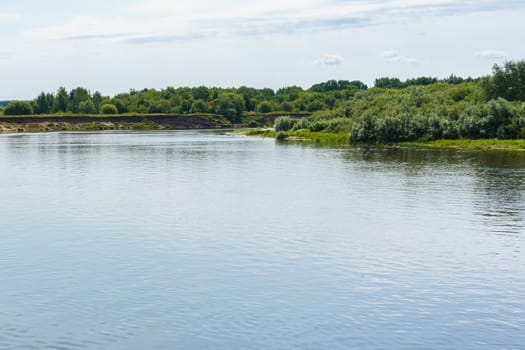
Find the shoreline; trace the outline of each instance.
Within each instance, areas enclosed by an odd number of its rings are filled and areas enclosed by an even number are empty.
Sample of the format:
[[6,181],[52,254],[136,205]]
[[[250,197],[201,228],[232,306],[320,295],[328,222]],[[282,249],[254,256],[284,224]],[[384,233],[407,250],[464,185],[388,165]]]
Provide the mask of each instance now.
[[[137,113],[102,115],[77,114],[64,114],[10,116],[0,115],[0,133],[71,131],[123,130],[181,130],[204,129],[235,129],[246,128],[253,124],[261,127],[273,125],[276,119],[284,115],[280,113],[248,113],[243,116],[242,120],[237,123],[232,122],[222,115],[202,113],[190,114],[145,114]],[[290,113],[292,118],[300,118],[311,114]]]
[[[367,146],[386,146],[408,148],[445,149],[470,150],[491,150],[514,151],[525,151],[525,139],[509,140],[487,139],[458,139],[454,140],[442,139],[443,140],[425,141],[405,142],[389,144],[376,143],[372,144],[363,144]],[[286,132],[286,136],[279,141],[286,142],[305,142],[325,145],[342,146],[362,146],[362,143],[353,144],[349,142],[349,133],[313,132],[302,130]],[[263,129],[239,129],[232,132],[232,134],[249,137],[277,138],[278,133],[275,132],[273,128]]]
[[208,114],[192,115],[171,115],[153,114],[149,115],[132,114],[128,115],[105,115],[101,116],[89,115],[56,115],[34,116],[0,116],[0,133],[44,132],[65,131],[86,131],[109,130],[154,130],[171,129],[175,130],[194,129],[215,129],[232,128],[232,123],[222,116]]
[[112,131],[133,130],[142,131],[165,130],[209,130],[234,129],[229,133],[235,136],[256,137],[277,139],[281,142],[311,143],[328,146],[339,147],[362,146],[386,146],[407,148],[474,150],[525,151],[525,139],[509,140],[487,139],[447,139],[428,141],[418,141],[387,144],[376,143],[372,144],[365,144],[359,143],[353,144],[349,142],[349,133],[345,132],[336,133],[323,131],[313,132],[306,130],[301,130],[286,132],[283,137],[272,128],[248,128],[241,124],[233,124],[223,117],[216,115],[121,115],[89,116],[54,115],[50,116],[42,116],[0,117],[0,134],[33,133],[39,133],[69,131]]

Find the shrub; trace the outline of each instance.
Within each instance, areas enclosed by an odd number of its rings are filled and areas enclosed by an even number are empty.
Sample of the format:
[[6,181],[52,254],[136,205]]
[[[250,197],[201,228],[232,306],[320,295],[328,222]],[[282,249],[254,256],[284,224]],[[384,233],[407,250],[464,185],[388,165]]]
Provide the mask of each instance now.
[[4,112],[5,115],[31,115],[33,114],[33,110],[30,104],[26,102],[20,101],[12,101],[5,107]]
[[286,101],[281,104],[280,103],[279,110],[281,111],[288,112],[292,112],[293,110],[293,106],[290,102]]
[[96,113],[96,109],[94,103],[90,100],[86,100],[88,101],[84,101],[80,102],[79,107],[79,111],[80,113],[89,114],[94,114]]
[[257,105],[256,110],[257,112],[262,113],[267,113],[272,112],[273,108],[273,106],[271,102],[267,101],[263,101]]
[[326,125],[326,123],[322,121],[315,121],[309,124],[309,131],[316,132],[322,131],[325,129]]
[[296,121],[290,117],[288,116],[284,116],[286,117],[280,117],[276,119],[275,124],[275,128],[276,132],[283,131],[287,131],[293,128]]
[[167,100],[160,100],[160,101],[156,101],[150,104],[148,108],[148,113],[169,113],[170,111],[170,106]]
[[190,109],[190,113],[206,113],[208,110],[207,104],[202,100],[198,99],[200,100],[195,100],[192,104],[191,108]]
[[386,143],[402,141],[403,137],[403,133],[401,120],[395,117],[387,117],[382,119],[378,120],[375,126],[375,133],[377,141]]
[[276,139],[280,141],[287,139],[289,136],[286,132],[282,131],[278,131],[276,135]]
[[299,130],[309,129],[310,125],[310,123],[307,118],[302,118],[298,120],[297,120],[293,128],[294,131]]
[[372,143],[376,141],[375,128],[375,123],[373,118],[370,114],[366,113],[361,117],[361,121],[357,122],[353,124],[350,136],[350,140],[353,142],[357,142]]
[[118,110],[116,106],[112,104],[106,103],[107,104],[103,104],[100,109],[101,114],[118,114]]

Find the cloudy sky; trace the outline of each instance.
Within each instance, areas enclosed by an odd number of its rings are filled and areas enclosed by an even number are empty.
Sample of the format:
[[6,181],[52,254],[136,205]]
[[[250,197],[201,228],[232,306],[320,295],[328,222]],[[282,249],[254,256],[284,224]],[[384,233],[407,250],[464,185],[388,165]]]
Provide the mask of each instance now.
[[492,64],[525,57],[525,47],[522,43],[525,36],[525,0],[205,0],[98,0],[82,1],[60,0],[18,0],[2,2],[0,10],[0,99],[30,98],[42,91],[54,91],[61,85],[71,88],[81,86],[107,94],[143,88],[161,88],[167,86],[247,86],[276,88],[293,85],[308,87],[314,83],[331,79],[361,80],[369,84],[380,76],[396,76],[403,79],[423,75],[442,77],[454,74],[464,76],[478,76],[490,73]]

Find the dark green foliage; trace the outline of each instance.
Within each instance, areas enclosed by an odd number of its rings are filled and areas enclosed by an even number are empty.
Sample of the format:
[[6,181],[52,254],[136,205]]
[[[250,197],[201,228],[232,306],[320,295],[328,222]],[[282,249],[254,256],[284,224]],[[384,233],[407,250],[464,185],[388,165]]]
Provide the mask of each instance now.
[[290,136],[284,131],[278,131],[276,135],[276,139],[280,141],[287,139]]
[[69,98],[67,91],[64,87],[60,87],[56,95],[54,102],[53,109],[52,109],[54,113],[61,112],[67,112],[68,110]]
[[274,108],[271,102],[267,101],[263,101],[259,103],[256,108],[257,112],[262,113],[267,113],[272,112]]
[[425,86],[434,84],[439,83],[446,83],[451,85],[455,85],[460,84],[466,82],[472,82],[475,80],[470,77],[466,79],[452,75],[449,77],[441,80],[434,77],[420,77],[408,79],[404,82],[397,78],[393,78],[385,77],[376,79],[374,86],[378,88],[389,89],[403,89],[412,86]]
[[241,95],[234,93],[221,93],[216,101],[215,108],[215,113],[222,115],[227,118],[230,122],[236,123],[240,122],[242,115],[244,111],[244,100]]
[[492,87],[490,80],[485,82],[487,90],[487,97],[494,98],[501,97],[510,101],[525,101],[525,60],[518,61],[509,61],[505,63],[503,67],[496,65],[493,68]]
[[[303,119],[285,117],[277,119],[275,126],[277,131],[336,133],[348,133],[352,142],[391,142],[467,138],[514,138],[525,137],[525,102],[525,61],[516,61],[494,66],[493,75],[481,79],[463,78],[452,75],[442,80],[431,77],[419,77],[402,81],[397,78],[379,78],[371,90],[361,81],[331,80],[317,84],[306,90],[297,86],[284,87],[276,91],[266,88],[259,89],[243,86],[239,88],[195,87],[169,87],[159,90],[152,89],[134,90],[111,97],[79,87],[68,92],[62,87],[54,94],[42,93],[17,113],[28,114],[32,110],[35,114],[66,113],[96,114],[151,113],[162,114],[215,113],[225,117],[234,124],[241,123],[255,127],[263,124],[264,118],[260,114],[286,112],[291,115],[310,112],[313,116]],[[6,108],[6,114],[20,108]]]
[[149,105],[148,109],[148,113],[156,114],[161,113],[169,113],[170,111],[170,106],[167,100],[158,100],[158,101],[154,101]]
[[293,110],[293,106],[290,102],[286,101],[282,103],[279,106],[278,110],[284,112],[292,112]]
[[91,100],[87,100],[79,103],[78,112],[84,114],[96,114],[97,112],[94,102]]
[[43,92],[37,97],[37,98],[34,102],[34,107],[33,109],[35,114],[46,114],[51,112],[54,102],[54,96],[51,94],[47,94]]
[[[71,91],[69,95],[69,99],[68,110],[74,113],[78,113],[81,112],[80,109],[80,105],[84,102],[92,102],[92,99],[90,94],[88,90],[79,86]],[[84,104],[84,107],[86,107],[86,104]],[[93,106],[94,108],[94,103]]]
[[352,82],[345,80],[338,80],[340,81],[333,80],[329,80],[329,81],[313,85],[309,90],[315,92],[322,92],[339,91],[348,89],[365,90],[368,88],[367,85],[360,81],[352,81]]
[[12,101],[5,107],[4,112],[5,115],[31,115],[33,114],[33,110],[30,104],[26,102],[20,101]]
[[109,115],[118,114],[118,110],[116,106],[112,104],[106,103],[107,104],[103,104],[100,109],[101,114],[105,114]]
[[351,142],[357,142],[372,143],[377,141],[375,133],[375,123],[371,114],[367,113],[362,116],[361,121],[355,123],[352,128],[350,138]]
[[319,100],[313,100],[307,104],[306,110],[309,112],[313,112],[325,109],[327,108],[327,105],[321,101]]
[[190,109],[190,113],[194,114],[195,113],[207,113],[208,111],[208,107],[206,103],[202,100],[200,99],[193,101],[191,108]]
[[304,118],[297,120],[293,126],[293,129],[294,131],[299,130],[310,130],[310,123],[309,119],[305,118]]
[[405,87],[405,86],[401,81],[399,78],[392,78],[382,77],[384,78],[379,78],[375,80],[374,86],[378,88],[389,89],[400,89]]
[[275,124],[275,128],[276,132],[282,131],[286,131],[291,130],[294,126],[296,122],[297,121],[288,116],[284,116],[286,117],[280,117],[276,119]]
[[377,139],[387,143],[399,141],[399,140],[404,138],[406,131],[403,127],[402,121],[397,117],[388,117],[381,119],[377,120],[375,126],[375,133],[373,134]]
[[[117,109],[119,114],[123,114],[128,112],[129,111],[128,107],[122,100],[118,98],[115,98],[111,101],[113,101],[113,103]],[[98,108],[100,109],[100,104]]]

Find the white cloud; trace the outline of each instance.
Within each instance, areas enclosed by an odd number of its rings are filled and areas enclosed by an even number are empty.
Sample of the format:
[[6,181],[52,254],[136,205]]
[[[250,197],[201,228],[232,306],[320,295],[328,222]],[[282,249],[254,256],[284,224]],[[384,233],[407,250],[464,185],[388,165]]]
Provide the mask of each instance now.
[[348,28],[360,28],[373,25],[418,19],[423,17],[455,15],[506,8],[525,6],[517,0],[481,0],[476,2],[464,0],[387,0],[383,1],[363,0],[346,1],[342,0],[255,0],[248,2],[240,0],[206,1],[184,0],[144,0],[121,12],[117,18],[93,18],[79,17],[62,24],[31,30],[28,37],[53,40],[62,39],[113,39],[119,37],[123,41],[130,43],[150,43],[167,42],[175,40],[189,40],[217,36],[263,36],[279,34],[286,35],[298,32],[315,32]]
[[314,64],[331,66],[340,65],[344,63],[344,59],[342,56],[334,54],[325,54],[324,56],[314,61]]
[[481,58],[490,59],[502,59],[507,57],[506,53],[504,51],[496,50],[480,50],[482,51],[478,51],[474,52],[474,55]]
[[416,58],[402,55],[396,50],[388,50],[383,52],[383,57],[389,62],[395,63],[408,64],[419,65],[424,63],[424,62]]
[[85,16],[71,18],[71,20],[62,24],[28,30],[24,34],[25,37],[32,40],[59,40],[82,39],[107,38],[111,38],[129,34],[133,32],[133,27],[126,21],[116,19],[109,20]]

